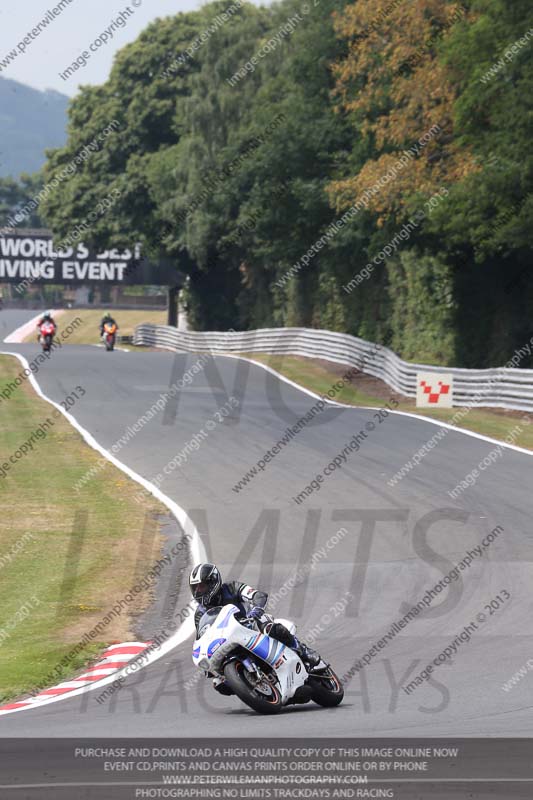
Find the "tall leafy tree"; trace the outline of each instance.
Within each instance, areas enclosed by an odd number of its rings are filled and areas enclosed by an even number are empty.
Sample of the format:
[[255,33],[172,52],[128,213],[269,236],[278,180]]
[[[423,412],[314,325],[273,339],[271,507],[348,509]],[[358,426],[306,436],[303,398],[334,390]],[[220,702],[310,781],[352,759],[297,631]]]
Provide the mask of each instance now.
[[[329,0],[301,5],[289,0],[264,8],[245,3],[228,14],[225,0],[188,13],[156,21],[117,55],[109,80],[101,87],[85,87],[70,105],[68,145],[50,153],[44,176],[48,183],[111,123],[119,126],[41,205],[59,239],[79,226],[88,244],[123,247],[140,240],[149,256],[169,256],[188,274],[187,295],[191,322],[198,328],[256,327],[275,325],[317,326],[345,331],[388,344],[408,358],[473,366],[502,363],[528,335],[533,286],[530,269],[533,180],[529,138],[533,50],[526,35],[533,27],[533,13],[527,0],[356,0]],[[425,218],[400,241],[399,230],[424,207]],[[337,221],[362,196],[366,204],[343,225]],[[115,198],[107,213],[93,214],[96,204],[109,195]],[[424,205],[435,191],[448,192],[433,210]],[[362,272],[353,291],[345,287]]]
[[[336,30],[348,43],[348,55],[336,65],[337,90],[347,111],[351,113],[356,129],[371,140],[373,154],[356,174],[332,183],[331,195],[339,208],[348,206],[396,166],[396,172],[390,172],[391,180],[370,199],[370,207],[384,215],[403,211],[408,196],[417,192],[432,193],[444,183],[459,180],[476,167],[469,150],[459,145],[454,118],[454,103],[457,94],[456,87],[439,58],[441,47],[456,26],[466,26],[472,17],[459,3],[440,0],[420,0],[392,3],[388,0],[358,0],[336,18]],[[406,151],[414,147],[414,151],[401,168],[398,163]]]
[[[22,174],[18,180],[11,178],[0,178],[0,227],[13,228],[39,228],[43,226],[39,211],[38,205],[35,201],[42,187],[42,176],[37,173],[33,175]],[[22,218],[19,225],[15,218],[18,212]]]

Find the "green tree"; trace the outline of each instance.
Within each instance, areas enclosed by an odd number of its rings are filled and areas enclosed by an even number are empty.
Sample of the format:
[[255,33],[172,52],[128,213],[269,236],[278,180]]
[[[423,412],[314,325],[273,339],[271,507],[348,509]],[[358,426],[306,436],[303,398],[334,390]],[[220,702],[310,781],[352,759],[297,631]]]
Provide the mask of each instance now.
[[[38,228],[43,227],[39,208],[34,199],[38,196],[43,184],[41,175],[37,173],[32,175],[22,174],[19,180],[11,178],[0,178],[0,226],[10,228]],[[20,221],[14,218],[19,214]]]

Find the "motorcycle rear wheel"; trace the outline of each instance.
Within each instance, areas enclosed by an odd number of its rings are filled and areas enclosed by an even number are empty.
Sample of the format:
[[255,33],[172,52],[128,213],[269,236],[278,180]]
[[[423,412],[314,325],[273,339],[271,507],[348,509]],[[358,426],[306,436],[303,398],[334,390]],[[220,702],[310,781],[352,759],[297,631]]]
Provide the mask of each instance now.
[[264,714],[275,714],[280,712],[282,708],[282,698],[277,686],[269,683],[270,695],[268,696],[260,692],[254,688],[252,684],[247,680],[246,671],[241,661],[236,660],[227,664],[224,669],[224,675],[227,683],[238,697],[248,706],[259,713]]
[[338,705],[342,702],[344,695],[344,690],[338,677],[329,666],[323,675],[311,675],[308,681],[308,685],[312,688],[312,700],[319,705],[323,707],[334,707]]

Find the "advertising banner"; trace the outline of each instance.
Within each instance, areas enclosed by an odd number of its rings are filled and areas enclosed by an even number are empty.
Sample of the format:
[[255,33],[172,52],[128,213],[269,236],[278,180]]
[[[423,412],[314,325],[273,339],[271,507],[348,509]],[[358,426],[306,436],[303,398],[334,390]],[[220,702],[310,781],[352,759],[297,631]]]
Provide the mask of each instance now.
[[159,285],[176,287],[181,285],[183,276],[177,271],[177,266],[169,261],[154,263],[143,258],[139,246],[123,250],[112,249],[92,253],[82,242],[62,250],[55,251],[52,235],[49,231],[20,231],[0,236],[0,283],[16,284],[22,290],[33,284],[78,285],[90,284],[95,285]]

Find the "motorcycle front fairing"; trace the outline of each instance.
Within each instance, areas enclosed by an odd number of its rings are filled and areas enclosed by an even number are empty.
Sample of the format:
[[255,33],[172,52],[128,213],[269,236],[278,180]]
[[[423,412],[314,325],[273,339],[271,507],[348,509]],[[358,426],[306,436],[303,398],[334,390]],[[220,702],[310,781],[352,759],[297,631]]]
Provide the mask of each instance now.
[[40,327],[40,333],[43,337],[48,335],[53,336],[55,333],[55,326],[51,323],[45,322],[47,323],[43,323]]
[[304,664],[296,653],[277,640],[252,628],[242,625],[234,615],[241,612],[237,606],[230,604],[223,607],[214,616],[215,609],[205,615],[207,627],[200,622],[200,636],[195,642],[193,648],[193,661],[197,667],[214,673],[223,674],[219,671],[233,650],[243,649],[268,664],[276,672],[279,682],[284,705],[293,696],[297,688],[305,684],[308,674]]

